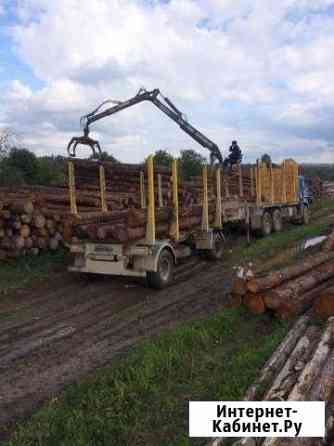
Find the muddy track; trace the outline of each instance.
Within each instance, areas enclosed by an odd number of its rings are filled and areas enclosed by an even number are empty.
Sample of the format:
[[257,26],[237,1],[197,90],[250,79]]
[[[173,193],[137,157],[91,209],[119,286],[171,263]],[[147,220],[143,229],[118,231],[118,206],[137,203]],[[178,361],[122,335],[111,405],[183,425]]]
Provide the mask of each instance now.
[[67,273],[57,273],[57,277],[51,278],[48,284],[41,284],[29,291],[21,291],[6,297],[0,306],[0,424],[0,439],[6,436],[4,427],[30,415],[37,407],[63,389],[65,385],[91,373],[98,367],[112,363],[112,359],[121,354],[141,339],[149,337],[166,329],[173,327],[181,321],[202,317],[212,313],[225,304],[231,273],[219,263],[215,264],[198,259],[192,259],[177,268],[175,284],[164,291],[156,291],[146,288],[143,283],[124,279],[104,278],[96,281],[82,280]]

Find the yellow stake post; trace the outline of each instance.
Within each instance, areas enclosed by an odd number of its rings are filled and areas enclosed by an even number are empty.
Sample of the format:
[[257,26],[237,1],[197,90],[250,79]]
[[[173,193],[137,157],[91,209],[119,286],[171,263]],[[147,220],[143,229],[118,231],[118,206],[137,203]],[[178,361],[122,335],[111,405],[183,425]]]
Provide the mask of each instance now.
[[282,164],[282,170],[283,188],[283,200],[286,205],[287,202],[287,195],[286,178],[286,164],[285,159]]
[[300,201],[299,200],[299,168],[297,163],[295,163],[295,186],[296,198],[296,202]]
[[162,183],[162,179],[161,174],[159,174],[157,175],[158,183],[158,198],[159,208],[162,208],[164,205],[163,200]]
[[215,227],[218,229],[222,229],[222,205],[221,184],[221,168],[217,168],[216,173],[216,210]]
[[105,171],[104,166],[101,165],[99,169],[100,183],[100,190],[101,208],[102,212],[108,212],[108,209],[106,199],[106,188]]
[[78,214],[76,196],[75,178],[74,165],[72,161],[68,161],[68,171],[69,185],[70,205],[70,209],[71,213],[77,216]]
[[179,224],[179,210],[178,187],[178,163],[175,158],[172,162],[172,189],[173,211],[173,219],[171,224],[169,233],[171,238],[175,241],[179,241],[180,237]]
[[261,169],[260,165],[259,160],[257,160],[256,169],[256,192],[257,202],[257,206],[260,206],[262,201],[262,197],[261,178]]
[[273,171],[272,162],[270,161],[269,169],[270,175],[270,196],[271,204],[275,203],[274,202],[274,182]]
[[203,195],[202,224],[202,230],[208,232],[209,230],[209,224],[208,203],[208,175],[207,166],[204,166],[202,171],[203,181]]
[[156,240],[155,227],[155,205],[154,182],[154,168],[153,157],[154,156],[150,155],[147,160],[147,165],[148,187],[148,203],[147,218],[146,241],[148,245],[154,245]]
[[142,170],[140,173],[140,193],[141,207],[142,209],[146,208],[146,204],[145,187],[145,180],[144,173]]

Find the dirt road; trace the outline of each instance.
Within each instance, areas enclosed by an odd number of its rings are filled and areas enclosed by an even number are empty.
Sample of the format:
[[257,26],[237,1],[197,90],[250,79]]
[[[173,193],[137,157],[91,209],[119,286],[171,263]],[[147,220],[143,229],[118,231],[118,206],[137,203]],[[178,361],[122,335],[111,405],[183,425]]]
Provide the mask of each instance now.
[[0,310],[0,427],[0,438],[6,436],[5,426],[30,415],[40,404],[49,399],[63,388],[65,384],[72,382],[106,364],[111,364],[114,357],[125,351],[139,340],[176,325],[180,321],[196,318],[210,314],[225,303],[230,280],[231,272],[220,263],[213,264],[200,259],[193,259],[177,268],[176,284],[163,291],[152,291],[140,283],[126,279],[104,277],[93,281],[79,278],[64,271],[56,274],[47,282],[38,285],[32,289],[17,291],[11,295],[1,297]]

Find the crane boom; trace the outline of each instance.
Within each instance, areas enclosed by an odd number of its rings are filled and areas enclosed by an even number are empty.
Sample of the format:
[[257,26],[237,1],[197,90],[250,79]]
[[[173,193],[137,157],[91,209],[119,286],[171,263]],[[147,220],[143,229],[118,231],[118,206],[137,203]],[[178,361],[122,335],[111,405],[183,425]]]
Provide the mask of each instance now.
[[[99,111],[102,105],[109,101],[107,101],[95,110],[92,112],[82,117],[81,120],[84,124],[84,137],[72,138],[68,147],[70,155],[75,156],[75,148],[77,144],[87,144],[91,146],[95,155],[94,144],[100,149],[99,144],[95,141],[89,138],[90,125],[99,120],[112,115],[144,101],[148,101],[152,103],[172,120],[178,124],[181,129],[201,145],[210,151],[211,164],[218,160],[218,163],[223,163],[223,158],[218,146],[212,141],[190,124],[186,120],[183,115],[169,99],[161,95],[160,90],[156,89],[149,91],[140,88],[138,94],[126,101],[118,102],[113,106],[101,111]],[[164,103],[159,99],[159,95],[163,98]],[[73,143],[74,145],[72,152],[70,150]]]

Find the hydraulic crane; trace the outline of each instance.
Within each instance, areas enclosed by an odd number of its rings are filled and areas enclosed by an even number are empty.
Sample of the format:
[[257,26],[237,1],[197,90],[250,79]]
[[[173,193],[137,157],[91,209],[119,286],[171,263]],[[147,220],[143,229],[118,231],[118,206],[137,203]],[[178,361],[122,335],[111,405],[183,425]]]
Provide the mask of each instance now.
[[[168,98],[163,96],[158,88],[151,91],[141,88],[135,96],[125,101],[119,101],[109,100],[105,101],[97,108],[88,114],[82,117],[80,121],[83,126],[84,136],[77,137],[73,137],[69,143],[67,148],[69,156],[76,157],[76,147],[81,144],[90,146],[93,152],[94,157],[98,157],[98,154],[102,152],[99,142],[89,137],[90,129],[90,125],[99,120],[112,115],[144,101],[148,101],[152,103],[172,120],[178,124],[180,128],[201,145],[210,151],[210,160],[211,164],[218,163],[223,164],[223,157],[217,144],[216,144],[190,124],[188,123],[183,114]],[[107,103],[114,103],[114,106],[101,110]],[[159,97],[163,98],[160,101]]]

